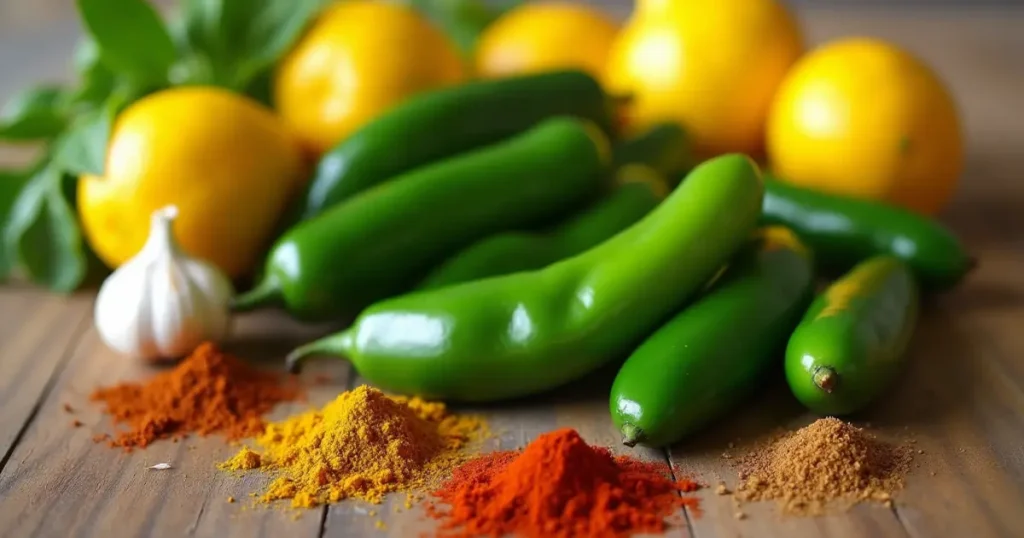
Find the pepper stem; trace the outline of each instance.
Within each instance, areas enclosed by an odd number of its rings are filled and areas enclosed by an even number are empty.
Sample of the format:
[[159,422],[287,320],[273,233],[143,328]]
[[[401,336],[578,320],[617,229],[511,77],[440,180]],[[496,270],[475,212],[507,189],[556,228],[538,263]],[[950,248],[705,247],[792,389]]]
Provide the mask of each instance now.
[[815,369],[812,375],[812,380],[815,385],[816,386],[827,393],[831,393],[839,382],[839,375],[833,368],[826,366],[822,366]]
[[277,303],[281,301],[281,291],[277,280],[272,277],[268,276],[263,279],[253,288],[246,292],[232,298],[230,305],[230,309],[234,312],[246,312]]
[[286,369],[291,373],[298,373],[307,359],[316,355],[345,356],[349,355],[352,342],[352,337],[349,329],[322,338],[296,348],[285,357]]
[[633,447],[643,440],[644,436],[642,429],[631,423],[625,423],[620,429],[622,436],[622,443],[628,447]]

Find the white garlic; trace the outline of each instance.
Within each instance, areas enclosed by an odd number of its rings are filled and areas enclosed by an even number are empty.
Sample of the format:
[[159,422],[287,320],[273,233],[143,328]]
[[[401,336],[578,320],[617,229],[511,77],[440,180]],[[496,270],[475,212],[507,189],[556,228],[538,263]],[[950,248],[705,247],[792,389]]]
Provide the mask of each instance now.
[[96,299],[94,317],[96,328],[103,341],[115,351],[148,360],[173,359],[186,355],[202,342],[209,340],[216,341],[226,336],[230,324],[229,301],[233,294],[232,284],[223,272],[211,263],[190,257],[179,249],[172,232],[172,223],[178,214],[176,206],[167,206],[152,213],[149,237],[139,253],[121,266],[104,281]]

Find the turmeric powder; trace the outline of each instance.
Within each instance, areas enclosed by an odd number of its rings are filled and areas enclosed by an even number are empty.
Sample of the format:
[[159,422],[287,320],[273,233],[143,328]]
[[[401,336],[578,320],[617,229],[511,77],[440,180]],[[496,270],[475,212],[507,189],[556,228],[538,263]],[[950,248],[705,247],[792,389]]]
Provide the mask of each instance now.
[[237,454],[227,461],[217,466],[225,470],[249,470],[261,467],[261,456],[247,447],[243,447]]
[[263,450],[257,455],[247,448],[219,466],[224,470],[241,470],[250,465],[280,473],[259,498],[264,502],[290,498],[292,507],[310,507],[354,497],[378,504],[388,492],[427,486],[446,476],[448,471],[465,459],[459,451],[467,442],[481,436],[486,429],[480,417],[451,415],[442,403],[426,402],[418,398],[390,397],[378,390],[364,385],[340,395],[321,410],[313,410],[277,423],[268,424],[256,441]]

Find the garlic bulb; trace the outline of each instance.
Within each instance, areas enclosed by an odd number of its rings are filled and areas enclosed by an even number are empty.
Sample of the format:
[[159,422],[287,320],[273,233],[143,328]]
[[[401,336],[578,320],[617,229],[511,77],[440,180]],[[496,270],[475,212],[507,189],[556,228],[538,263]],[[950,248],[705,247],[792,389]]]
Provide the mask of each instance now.
[[94,320],[98,333],[109,347],[121,353],[149,360],[174,359],[188,354],[202,341],[222,339],[227,334],[230,322],[228,303],[233,294],[232,284],[223,272],[211,263],[190,257],[181,251],[174,238],[171,228],[177,213],[176,206],[167,206],[152,213],[149,238],[139,253],[120,267],[104,281],[96,298]]

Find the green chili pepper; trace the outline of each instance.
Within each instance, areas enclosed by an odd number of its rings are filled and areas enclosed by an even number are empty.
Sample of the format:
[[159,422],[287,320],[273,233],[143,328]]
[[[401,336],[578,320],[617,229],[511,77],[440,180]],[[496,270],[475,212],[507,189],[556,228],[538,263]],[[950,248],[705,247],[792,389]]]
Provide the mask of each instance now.
[[905,364],[905,353],[912,336],[918,313],[918,293],[916,281],[909,267],[897,258],[883,256],[869,259],[835,282],[814,301],[790,339],[787,347],[785,369],[790,388],[797,399],[814,412],[824,415],[844,415],[863,409],[890,384]]
[[288,356],[289,367],[295,371],[304,359],[319,353],[347,357],[363,378],[387,390],[436,398],[479,401],[518,397],[553,388],[578,377],[627,352],[669,315],[688,301],[747,240],[755,227],[762,199],[762,185],[756,165],[744,155],[728,155],[706,162],[694,170],[685,183],[640,222],[591,250],[537,271],[517,273],[399,297],[377,303],[364,311],[350,328],[297,349]]
[[[658,206],[668,189],[665,180],[649,169],[643,177],[652,177],[652,180],[621,179],[622,183],[611,193],[584,210],[549,229],[538,232],[515,231],[488,237],[468,247],[433,270],[417,288],[422,289],[434,289],[479,279],[541,268],[589,249],[628,227]],[[621,171],[631,177],[639,173],[640,168],[628,168]]]
[[669,178],[674,178],[672,186],[679,182],[675,178],[681,178],[683,174],[693,166],[692,150],[685,132],[676,122],[657,123],[649,129],[631,138],[622,141],[613,148],[614,161],[617,167],[625,167],[632,164],[642,164],[650,167]]
[[236,299],[234,309],[243,310],[281,302],[291,314],[302,320],[336,319],[354,314],[372,302],[406,291],[431,268],[453,253],[479,239],[495,233],[546,222],[568,209],[588,202],[605,186],[611,161],[607,138],[591,124],[571,117],[553,118],[514,138],[409,172],[363,193],[321,215],[297,225],[281,237],[270,251],[262,279],[254,289]]
[[610,101],[593,77],[578,71],[560,71],[548,73],[477,81],[424,93],[405,101],[371,122],[344,140],[321,158],[314,176],[294,213],[296,218],[308,219],[337,203],[379,183],[418,167],[505,139],[521,132],[548,118],[563,115],[574,116],[592,121],[610,133]]
[[629,447],[641,443],[656,447],[670,444],[698,430],[735,407],[755,391],[784,349],[787,339],[799,321],[813,295],[814,277],[812,256],[791,231],[780,226],[760,230],[760,240],[740,256],[717,282],[699,301],[683,310],[654,333],[627,359],[615,379],[610,395],[610,408],[613,421]]
[[926,288],[937,291],[949,288],[958,283],[975,264],[956,238],[937,222],[904,209],[876,202],[831,195],[797,187],[775,179],[766,174],[763,223],[784,225],[794,230],[811,247],[823,269],[844,272],[863,260],[876,255],[892,255],[908,263]]

